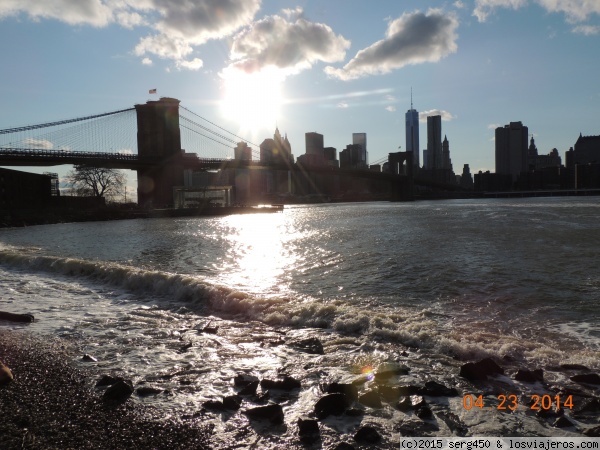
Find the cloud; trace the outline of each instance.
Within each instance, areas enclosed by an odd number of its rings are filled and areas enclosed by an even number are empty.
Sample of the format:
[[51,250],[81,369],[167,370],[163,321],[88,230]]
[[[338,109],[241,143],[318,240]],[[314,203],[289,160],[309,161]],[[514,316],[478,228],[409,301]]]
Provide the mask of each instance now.
[[142,59],[142,64],[147,65],[152,65],[153,63],[153,62],[150,58],[146,57]]
[[297,73],[310,67],[318,61],[333,62],[344,60],[346,49],[350,46],[350,42],[340,35],[336,35],[330,27],[324,24],[311,22],[301,17],[292,22],[281,16],[273,15],[258,21],[235,36],[232,43],[230,68],[234,68],[249,73],[257,72],[267,67],[275,67],[283,70],[286,74]]
[[426,62],[436,62],[449,54],[456,52],[457,48],[456,42],[457,36],[455,32],[458,25],[458,20],[454,14],[444,14],[439,10],[432,9],[425,13],[420,12],[406,13],[389,23],[385,38],[358,52],[355,57],[342,68],[338,69],[329,66],[325,70],[329,76],[345,80],[354,79],[375,74],[383,74],[410,64],[418,64]]
[[[587,20],[590,15],[595,14],[600,15],[600,3],[596,0],[535,0],[533,1],[550,13],[565,13],[568,22],[573,23],[581,22]],[[511,8],[515,10],[522,8],[528,4],[528,0],[475,0],[475,8],[472,14],[477,17],[480,22],[485,22],[490,14],[492,14],[498,8]]]
[[146,37],[142,38],[135,48],[134,53],[139,56],[155,55],[161,58],[174,60],[177,67],[196,68],[200,65],[197,58],[191,60],[187,58],[197,46],[201,45],[212,39],[219,39],[230,36],[253,20],[261,5],[261,0],[72,0],[0,0],[0,19],[11,16],[25,15],[34,20],[51,19],[61,21],[71,25],[87,25],[101,28],[115,23],[124,28],[146,27],[151,31]]
[[394,112],[396,111],[396,107],[391,105],[384,108],[389,112]]
[[437,115],[441,116],[443,121],[450,121],[456,118],[450,113],[444,110],[436,109],[431,109],[433,110],[424,111],[419,113],[419,121],[421,122],[425,122],[427,121],[427,117],[432,116],[437,116]]
[[575,33],[587,35],[587,36],[600,34],[600,26],[588,25],[581,25],[574,27],[572,31]]
[[200,58],[195,58],[191,61],[181,60],[177,62],[177,66],[179,69],[198,70],[203,66],[203,62]]
[[23,142],[24,146],[28,148],[40,149],[49,150],[54,148],[54,146],[52,142],[48,140],[42,139],[27,138]]
[[343,109],[348,108],[349,106],[349,104],[345,102],[341,102],[337,104],[337,107]]

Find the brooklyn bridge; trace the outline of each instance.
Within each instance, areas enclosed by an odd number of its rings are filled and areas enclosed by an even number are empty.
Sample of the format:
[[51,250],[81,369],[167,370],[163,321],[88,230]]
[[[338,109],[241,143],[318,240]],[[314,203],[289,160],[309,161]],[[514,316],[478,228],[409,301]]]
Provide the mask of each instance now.
[[[173,207],[175,189],[193,188],[193,174],[210,173],[211,181],[232,187],[236,201],[244,203],[293,194],[333,195],[345,191],[382,193],[392,200],[412,200],[415,182],[427,186],[428,180],[415,180],[412,171],[412,156],[410,152],[394,152],[389,154],[387,160],[390,170],[385,172],[362,169],[339,168],[323,165],[303,165],[290,159],[265,158],[257,146],[182,106],[179,100],[170,97],[124,109],[71,119],[0,130],[0,166],[36,166],[81,165],[132,170],[137,172],[138,203],[143,206],[160,207]],[[231,156],[233,149],[242,145],[249,151]]]

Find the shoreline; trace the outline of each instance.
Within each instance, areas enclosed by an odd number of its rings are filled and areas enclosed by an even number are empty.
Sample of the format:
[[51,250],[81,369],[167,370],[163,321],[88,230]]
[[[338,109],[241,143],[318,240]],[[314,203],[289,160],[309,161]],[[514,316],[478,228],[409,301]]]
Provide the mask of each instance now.
[[92,386],[95,382],[88,373],[73,366],[67,349],[68,343],[57,340],[42,340],[25,331],[6,330],[0,329],[0,358],[12,372],[15,380],[0,386],[0,434],[2,438],[2,448],[9,449],[23,448],[32,449],[65,448],[90,449],[147,448],[160,449],[183,448],[208,449],[211,430],[197,419],[185,421],[162,417],[161,412],[149,406],[138,405],[130,401],[117,404],[103,401],[102,392]]

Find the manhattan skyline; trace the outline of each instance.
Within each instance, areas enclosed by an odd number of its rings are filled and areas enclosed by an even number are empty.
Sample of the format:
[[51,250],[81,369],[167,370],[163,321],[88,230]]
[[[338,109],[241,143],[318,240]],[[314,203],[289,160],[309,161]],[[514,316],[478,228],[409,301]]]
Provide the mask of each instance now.
[[[405,112],[412,106],[420,113],[420,158],[422,164],[427,115],[442,115],[442,134],[448,137],[454,170],[468,163],[472,172],[494,170],[494,129],[520,120],[534,136],[541,155],[557,148],[562,158],[580,135],[600,135],[600,44],[600,5],[582,1],[541,0],[428,2],[413,1],[372,3],[355,1],[304,2],[251,0],[236,2],[199,1],[182,4],[160,0],[115,2],[94,0],[83,3],[65,0],[51,3],[34,1],[0,4],[0,48],[6,64],[0,76],[0,92],[5,106],[0,113],[0,128],[69,118],[127,107],[163,96],[178,98],[188,108],[257,144],[273,134],[276,126],[288,135],[295,157],[304,153],[304,133],[313,131],[324,135],[324,145],[340,151],[352,142],[352,133],[367,133],[369,161],[377,161],[405,146]],[[148,95],[149,89],[157,89],[157,95]]]

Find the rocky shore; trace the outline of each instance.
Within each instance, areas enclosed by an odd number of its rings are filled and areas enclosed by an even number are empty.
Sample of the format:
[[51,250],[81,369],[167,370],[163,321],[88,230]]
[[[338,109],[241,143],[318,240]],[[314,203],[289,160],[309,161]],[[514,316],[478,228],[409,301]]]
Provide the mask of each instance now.
[[108,400],[102,395],[103,391],[94,387],[96,381],[83,371],[72,367],[64,342],[42,341],[24,332],[0,330],[0,359],[10,370],[15,380],[0,384],[0,447],[7,450],[14,449],[137,449],[141,448],[164,449],[210,449],[210,429],[198,420],[190,419],[183,421],[176,418],[164,418],[161,413],[147,406],[136,405],[130,401],[121,402]]

